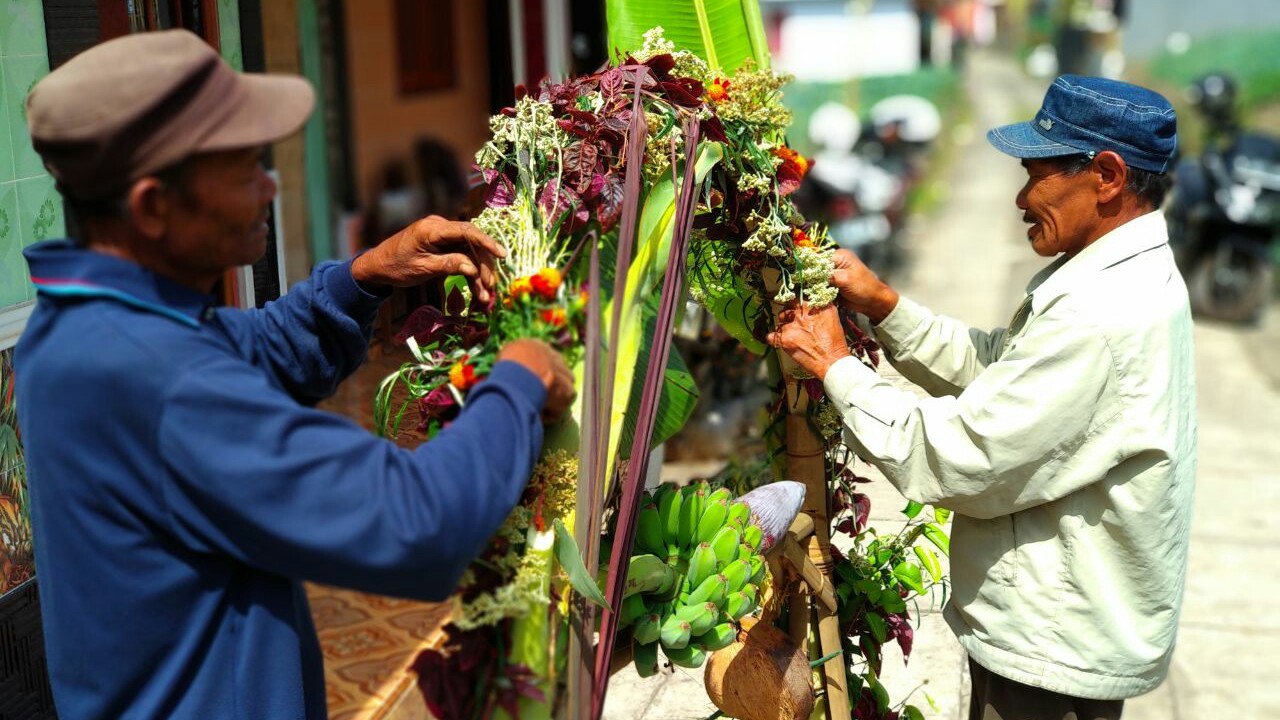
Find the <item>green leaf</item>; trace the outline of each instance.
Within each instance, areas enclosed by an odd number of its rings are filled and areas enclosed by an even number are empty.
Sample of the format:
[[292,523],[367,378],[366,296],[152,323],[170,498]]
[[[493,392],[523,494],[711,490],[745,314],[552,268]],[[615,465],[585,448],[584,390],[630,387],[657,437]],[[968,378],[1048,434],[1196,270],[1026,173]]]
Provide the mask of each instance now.
[[879,601],[879,605],[887,614],[900,614],[906,611],[906,603],[898,593],[894,591],[889,591],[882,594]]
[[452,293],[456,292],[462,296],[465,304],[461,314],[465,316],[469,309],[471,297],[471,290],[469,285],[465,276],[459,275],[450,275],[445,280],[443,284],[444,296],[447,300]]
[[914,549],[916,556],[920,559],[922,566],[929,574],[935,583],[941,581],[942,571],[940,563],[935,553],[930,548],[922,546],[916,546]]
[[572,535],[567,529],[561,519],[555,518],[554,525],[556,536],[556,553],[558,562],[565,570],[572,588],[583,597],[604,608],[609,607],[606,599],[591,574],[587,571],[579,549]]
[[890,698],[887,691],[879,680],[873,675],[870,681],[870,687],[877,705],[878,714],[883,714],[887,712],[890,704]]
[[903,720],[926,720],[924,715],[915,705],[906,705],[903,710]]
[[893,575],[905,585],[917,593],[922,594],[926,592],[922,580],[922,575],[920,567],[912,563],[903,561],[893,568]]
[[884,643],[887,638],[887,624],[885,618],[874,612],[868,612],[865,617],[866,622],[874,638],[880,643]]
[[946,533],[941,527],[931,522],[924,527],[923,533],[927,539],[931,542],[945,555],[949,555],[949,539]]
[[[621,303],[620,328],[605,327],[609,352],[616,357],[610,415],[609,445],[606,452],[609,463],[604,476],[609,483],[617,463],[624,425],[633,391],[637,361],[642,349],[651,343],[651,334],[645,334],[644,307],[655,292],[665,272],[672,239],[676,197],[673,183],[668,179],[655,184],[649,191],[641,211],[633,260],[627,274],[622,298],[613,298],[600,311],[607,325],[611,325],[614,303]],[[695,183],[700,185],[711,170],[723,157],[723,145],[715,142],[703,142],[699,144],[695,170]]]
[[708,62],[714,72],[730,74],[746,59],[754,58],[759,67],[769,67],[769,53],[758,0],[606,0],[608,32],[611,51],[632,52],[643,46],[643,34],[656,26],[663,26],[667,39],[675,43],[677,49],[689,50]]
[[[650,447],[656,447],[672,437],[687,423],[695,408],[700,395],[697,385],[677,347],[671,346]],[[630,457],[643,387],[643,383],[635,382],[632,387],[627,412],[623,419],[622,437],[619,446],[619,457],[625,458]],[[645,368],[649,363],[652,338],[661,296],[654,294],[645,305],[645,336],[651,340],[640,347],[635,363],[636,368]]]
[[901,512],[909,519],[913,519],[923,510],[924,506],[923,504],[913,501],[909,501],[906,507]]
[[[708,282],[702,286],[706,297],[706,307],[720,327],[741,343],[749,351],[757,355],[763,355],[768,346],[754,336],[755,324],[763,309],[759,299],[753,291],[745,285],[736,273],[718,283]],[[715,294],[706,292],[706,288],[723,285],[725,289]],[[691,285],[702,279],[697,274],[691,273],[689,278]]]
[[951,512],[947,509],[935,507],[933,510],[934,518],[934,522],[940,526],[945,524],[951,515]]

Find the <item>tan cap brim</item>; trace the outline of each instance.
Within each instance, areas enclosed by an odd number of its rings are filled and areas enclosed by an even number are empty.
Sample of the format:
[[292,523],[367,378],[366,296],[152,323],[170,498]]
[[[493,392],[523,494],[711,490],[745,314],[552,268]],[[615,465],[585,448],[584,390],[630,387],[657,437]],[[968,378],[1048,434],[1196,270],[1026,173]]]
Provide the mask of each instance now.
[[237,105],[215,130],[197,143],[194,152],[206,152],[244,148],[269,144],[293,135],[305,124],[315,106],[315,94],[309,83],[302,77],[274,74],[240,74],[238,79],[242,85],[241,91],[236,93]]

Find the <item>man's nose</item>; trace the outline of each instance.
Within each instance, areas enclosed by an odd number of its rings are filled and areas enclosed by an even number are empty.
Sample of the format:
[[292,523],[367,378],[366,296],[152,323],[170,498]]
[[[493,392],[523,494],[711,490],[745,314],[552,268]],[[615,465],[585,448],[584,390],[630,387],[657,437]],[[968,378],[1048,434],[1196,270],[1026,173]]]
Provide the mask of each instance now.
[[1021,210],[1025,211],[1028,209],[1027,196],[1028,195],[1027,188],[1024,186],[1016,196],[1015,201],[1016,206]]

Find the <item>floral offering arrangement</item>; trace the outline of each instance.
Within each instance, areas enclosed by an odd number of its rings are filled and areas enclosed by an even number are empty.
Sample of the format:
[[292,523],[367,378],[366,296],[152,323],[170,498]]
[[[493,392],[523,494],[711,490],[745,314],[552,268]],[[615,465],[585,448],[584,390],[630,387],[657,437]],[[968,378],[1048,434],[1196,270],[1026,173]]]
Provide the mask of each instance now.
[[[915,541],[945,542],[941,515],[896,538],[879,538],[866,525],[867,497],[854,491],[853,455],[841,443],[840,424],[816,379],[802,379],[764,343],[778,307],[795,301],[831,305],[838,292],[829,284],[834,248],[824,229],[803,219],[790,200],[811,164],[785,144],[790,118],[780,90],[789,79],[768,69],[766,49],[727,71],[707,45],[701,58],[652,26],[633,51],[595,73],[561,83],[546,82],[490,120],[491,138],[475,156],[484,186],[485,208],[473,222],[510,251],[497,264],[497,293],[487,308],[473,301],[460,277],[446,280],[447,310],[423,307],[411,314],[399,335],[413,358],[384,380],[375,397],[376,428],[391,437],[413,430],[428,440],[453,419],[489,372],[502,345],[518,338],[541,338],[562,353],[581,381],[572,419],[547,431],[546,447],[520,502],[458,585],[443,643],[417,658],[420,685],[433,713],[441,718],[600,716],[609,675],[628,657],[641,676],[658,672],[661,654],[672,664],[695,669],[717,651],[738,652],[761,611],[760,626],[776,621],[780,599],[793,579],[765,556],[781,546],[805,496],[806,485],[790,482],[760,485],[760,479],[643,491],[649,451],[684,426],[697,400],[697,388],[671,342],[673,322],[687,292],[747,348],[767,358],[777,382],[802,386],[828,458],[825,490],[836,513],[831,524],[852,536],[853,554],[834,553],[834,578],[854,717],[888,720],[919,711],[903,704],[892,709],[878,676],[881,644],[895,639],[909,652],[911,630],[906,605],[940,581],[936,557],[923,553]],[[878,363],[877,348],[849,319],[850,348],[870,366]],[[786,437],[774,430],[771,450],[778,476],[782,476]],[[780,393],[772,412],[783,414],[787,394]]]

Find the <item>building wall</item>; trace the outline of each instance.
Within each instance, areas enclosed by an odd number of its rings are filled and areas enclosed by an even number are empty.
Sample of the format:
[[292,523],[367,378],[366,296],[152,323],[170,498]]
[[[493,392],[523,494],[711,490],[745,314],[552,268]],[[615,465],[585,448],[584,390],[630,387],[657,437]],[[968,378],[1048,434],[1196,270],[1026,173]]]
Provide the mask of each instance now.
[[10,0],[0,12],[0,313],[34,299],[34,289],[29,280],[28,268],[20,253],[24,247],[38,241],[60,236],[65,233],[62,202],[30,141],[25,118],[25,97],[36,82],[49,72],[42,3],[38,0]]
[[393,0],[366,0],[344,3],[347,39],[348,79],[351,105],[354,163],[358,197],[362,207],[369,207],[379,191],[383,169],[388,162],[398,159],[408,161],[411,175],[414,141],[423,136],[434,136],[454,150],[462,167],[469,167],[477,150],[488,137],[488,67],[484,4],[473,0],[453,0],[454,28],[440,31],[455,33],[457,81],[453,89],[405,97],[398,95]]
[[0,11],[0,595],[4,595],[33,574],[33,560],[26,497],[25,465],[17,427],[13,396],[12,349],[36,295],[22,251],[27,245],[66,234],[62,201],[32,145],[26,123],[25,98],[36,82],[50,72],[41,0],[10,0]]

